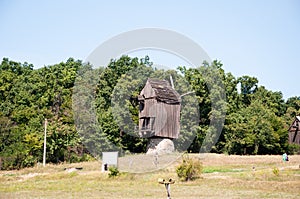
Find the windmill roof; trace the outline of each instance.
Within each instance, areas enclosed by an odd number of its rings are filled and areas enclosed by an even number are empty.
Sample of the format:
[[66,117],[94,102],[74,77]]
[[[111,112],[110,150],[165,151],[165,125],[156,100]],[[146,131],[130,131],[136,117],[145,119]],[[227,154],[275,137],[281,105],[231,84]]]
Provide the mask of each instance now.
[[295,129],[298,128],[294,126],[295,121],[296,122],[300,122],[300,116],[296,116],[296,118],[290,126],[288,130],[289,131],[295,131]]
[[168,81],[164,80],[156,79],[150,79],[149,77],[148,81],[154,91],[156,95],[156,99],[163,102],[172,104],[173,103],[179,103],[181,102],[181,98],[179,94],[176,91],[176,90],[171,87]]

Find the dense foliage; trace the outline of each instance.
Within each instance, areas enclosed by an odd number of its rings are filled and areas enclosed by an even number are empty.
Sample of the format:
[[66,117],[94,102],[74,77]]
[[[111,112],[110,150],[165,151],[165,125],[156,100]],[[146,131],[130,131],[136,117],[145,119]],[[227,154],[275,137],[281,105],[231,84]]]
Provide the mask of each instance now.
[[[207,146],[213,146],[213,151],[234,154],[277,154],[285,152],[293,153],[294,146],[288,144],[288,128],[295,116],[300,114],[300,97],[298,96],[284,100],[281,92],[268,90],[263,86],[259,86],[258,78],[246,76],[235,77],[230,73],[224,73],[221,62],[215,61],[210,64],[206,63],[198,68],[179,67],[177,71],[173,70],[160,70],[153,67],[147,56],[143,59],[131,58],[126,55],[117,60],[112,60],[108,66],[97,70],[93,69],[88,65],[70,58],[65,62],[33,70],[33,65],[26,63],[20,63],[4,58],[0,66],[0,169],[11,169],[31,166],[42,161],[44,124],[47,118],[47,162],[73,162],[86,160],[93,151],[88,151],[90,145],[99,155],[102,150],[108,150],[117,147],[134,153],[145,152],[147,140],[138,137],[137,133],[138,117],[138,108],[137,97],[148,77],[155,77],[169,80],[170,74],[173,78],[176,90],[181,94],[188,93],[191,89],[195,92],[183,97],[183,107],[181,115],[184,124],[181,128],[181,137],[175,141],[176,148],[193,152],[206,151],[201,147],[205,141]],[[93,99],[94,104],[89,104],[90,110],[95,109],[95,120],[83,115],[74,117],[74,102],[78,102],[71,97],[74,91],[88,90],[85,84],[74,87],[76,81],[80,80],[81,71],[90,71],[93,75],[88,78],[81,78],[85,82],[93,80],[94,91],[90,96],[82,93],[82,97]],[[219,140],[216,144],[207,138],[215,132],[218,128],[222,130]],[[211,127],[210,122],[213,120],[222,122],[225,118],[224,126]],[[79,131],[90,131],[95,133],[88,137],[82,136]],[[83,129],[75,125],[75,121],[85,125]],[[187,149],[183,147],[192,139],[192,143]],[[218,75],[212,74],[207,69],[218,71]],[[213,83],[221,80],[222,85]],[[189,115],[198,111],[199,115]],[[196,121],[188,120],[197,117]],[[187,106],[192,104],[197,106]]]
[[76,161],[83,157],[84,148],[80,143],[80,138],[77,133],[74,125],[71,99],[72,93],[72,89],[78,68],[82,66],[81,62],[70,59],[65,63],[60,63],[55,65],[34,70],[32,65],[26,63],[22,64],[4,58],[0,66],[0,155],[2,164],[2,168],[9,169],[30,166],[42,161],[44,124],[45,117],[48,119],[47,144],[47,161],[57,163],[61,161]]

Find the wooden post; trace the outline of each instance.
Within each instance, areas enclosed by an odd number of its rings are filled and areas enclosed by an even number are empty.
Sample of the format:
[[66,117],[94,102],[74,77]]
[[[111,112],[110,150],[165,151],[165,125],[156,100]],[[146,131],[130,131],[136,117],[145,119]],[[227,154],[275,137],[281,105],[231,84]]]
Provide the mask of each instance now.
[[170,184],[169,183],[165,183],[165,185],[167,192],[167,199],[171,199],[170,192]]
[[45,168],[46,162],[46,142],[47,128],[47,119],[45,119],[44,130],[44,144],[43,159],[43,165]]
[[169,180],[161,179],[158,180],[159,184],[164,184],[167,191],[167,199],[171,199],[170,192],[170,184],[174,184],[175,182],[176,181],[170,178]]

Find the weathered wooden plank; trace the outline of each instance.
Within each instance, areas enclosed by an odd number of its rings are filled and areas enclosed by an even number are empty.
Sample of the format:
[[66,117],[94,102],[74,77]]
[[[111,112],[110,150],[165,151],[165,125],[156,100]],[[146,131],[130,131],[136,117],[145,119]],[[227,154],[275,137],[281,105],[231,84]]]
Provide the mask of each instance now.
[[[172,88],[170,86],[167,81],[163,80],[154,80],[148,79],[147,83],[143,89],[140,94],[139,99],[141,105],[139,115],[139,126],[140,134],[145,134],[144,131],[153,131],[155,136],[173,138],[178,138],[180,129],[180,95]],[[151,126],[148,126],[150,118],[155,118],[151,120]]]
[[298,115],[292,123],[288,130],[289,132],[289,142],[290,144],[294,143],[295,144],[299,144],[300,146],[300,122],[299,118],[300,118]]

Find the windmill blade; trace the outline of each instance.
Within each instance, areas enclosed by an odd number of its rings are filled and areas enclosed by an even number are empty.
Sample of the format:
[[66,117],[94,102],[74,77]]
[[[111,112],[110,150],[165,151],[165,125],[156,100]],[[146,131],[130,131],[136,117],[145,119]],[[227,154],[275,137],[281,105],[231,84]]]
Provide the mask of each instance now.
[[170,80],[172,88],[175,89],[174,86],[172,75],[170,75]]

